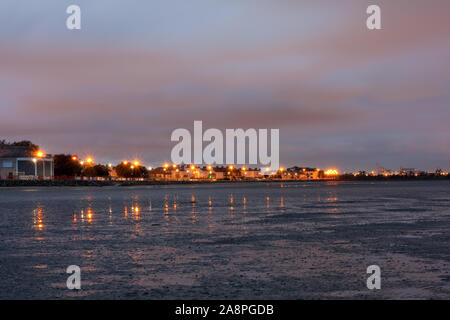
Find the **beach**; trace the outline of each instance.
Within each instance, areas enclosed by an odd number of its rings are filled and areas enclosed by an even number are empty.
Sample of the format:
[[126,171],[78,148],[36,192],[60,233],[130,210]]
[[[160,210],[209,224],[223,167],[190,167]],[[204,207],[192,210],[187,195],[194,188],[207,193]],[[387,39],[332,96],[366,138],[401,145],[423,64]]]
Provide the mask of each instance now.
[[[4,188],[0,189],[1,299],[301,299],[450,299],[450,181],[356,181],[348,182],[328,181],[314,183],[302,182],[192,184],[116,187],[54,187],[50,188],[28,187]],[[78,265],[81,269],[81,290],[69,290],[66,286],[68,265]],[[367,269],[372,264],[381,268],[381,290],[369,290],[366,285]]]

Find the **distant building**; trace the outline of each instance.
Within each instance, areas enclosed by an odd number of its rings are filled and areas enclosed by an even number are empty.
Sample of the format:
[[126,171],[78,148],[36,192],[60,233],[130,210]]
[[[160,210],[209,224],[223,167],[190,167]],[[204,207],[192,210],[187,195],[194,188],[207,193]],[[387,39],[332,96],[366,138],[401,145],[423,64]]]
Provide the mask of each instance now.
[[405,176],[414,176],[416,173],[416,169],[414,168],[407,168],[401,167],[400,170],[400,175]]
[[0,179],[20,179],[24,180],[29,179],[51,179],[54,174],[54,169],[53,158],[49,155],[39,154],[33,154],[29,147],[21,146],[0,145]]
[[241,174],[242,178],[247,179],[255,179],[260,178],[262,177],[261,172],[262,171],[258,168],[249,168],[245,170],[245,171],[241,169]]
[[323,171],[319,169],[315,168],[303,167],[293,166],[295,167],[288,168],[284,174],[283,177],[284,179],[297,180],[314,180],[323,178]]

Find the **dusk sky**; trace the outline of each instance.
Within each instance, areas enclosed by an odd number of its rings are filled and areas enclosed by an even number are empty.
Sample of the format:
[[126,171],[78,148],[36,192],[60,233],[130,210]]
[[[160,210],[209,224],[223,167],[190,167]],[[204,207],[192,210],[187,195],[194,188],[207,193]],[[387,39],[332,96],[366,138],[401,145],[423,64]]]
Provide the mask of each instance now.
[[[116,163],[121,160],[138,158],[145,164],[155,166],[170,160],[171,132],[177,128],[193,129],[193,120],[202,120],[204,128],[280,128],[280,163],[285,166],[297,165],[325,168],[336,167],[343,170],[375,169],[377,164],[394,170],[402,166],[431,170],[437,168],[450,169],[450,0],[403,0],[387,1],[337,0],[331,1],[261,0],[69,1],[53,0],[49,1],[1,0],[0,8],[0,139],[33,141],[49,153],[75,153],[81,156],[93,156],[97,161]],[[366,27],[366,9],[369,4],[378,4],[382,11],[382,30],[369,31]],[[71,4],[80,5],[82,12],[82,30],[66,29],[66,7]]]

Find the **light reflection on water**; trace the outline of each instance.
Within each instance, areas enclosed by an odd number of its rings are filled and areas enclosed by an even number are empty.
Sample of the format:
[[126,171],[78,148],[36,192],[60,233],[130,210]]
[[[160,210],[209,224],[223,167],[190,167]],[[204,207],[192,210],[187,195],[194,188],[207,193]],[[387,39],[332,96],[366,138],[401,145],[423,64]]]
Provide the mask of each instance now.
[[[115,199],[109,196],[106,201],[100,201],[103,207],[98,202],[95,196],[90,195],[83,198],[81,207],[74,210],[71,215],[71,223],[78,226],[89,225],[101,225],[105,223],[110,226],[132,221],[141,227],[140,222],[144,222],[144,226],[150,220],[157,220],[160,212],[166,227],[179,224],[181,218],[185,223],[186,213],[189,213],[187,221],[194,225],[202,219],[207,219],[206,224],[211,230],[218,221],[228,220],[232,223],[238,221],[243,222],[242,218],[247,214],[263,212],[267,215],[285,213],[294,208],[283,194],[279,195],[263,195],[259,194],[253,195],[240,194],[238,199],[234,193],[229,193],[224,197],[214,192],[201,196],[194,193],[180,193],[174,192],[161,194],[161,201],[154,197],[147,198],[141,194],[131,194],[127,197],[120,199]],[[44,210],[51,210],[51,204],[47,209],[42,202],[38,202],[32,212],[32,224],[33,228],[40,231],[44,231]],[[338,203],[339,197],[335,194],[330,194],[325,198],[326,212],[335,213],[339,212]],[[323,203],[319,195],[316,202]],[[222,215],[228,211],[228,218]],[[287,188],[283,183],[279,188]],[[217,218],[216,214],[220,214],[220,219]],[[261,196],[265,201],[261,202]],[[239,216],[240,220],[236,220]]]
[[33,210],[32,217],[32,222],[33,228],[38,229],[36,230],[42,231],[44,228],[44,220],[43,222],[44,216],[43,209],[41,204],[37,204],[36,208]]
[[[329,218],[342,218],[342,215],[357,212],[371,211],[366,207],[360,205],[367,199],[359,199],[353,202],[344,200],[354,196],[348,193],[343,194],[337,182],[326,182],[324,190],[305,189],[304,185],[291,185],[283,183],[268,192],[263,188],[258,192],[245,188],[239,191],[219,190],[208,188],[191,188],[179,191],[175,188],[158,189],[155,195],[155,189],[110,190],[106,198],[96,191],[87,191],[77,200],[75,192],[72,200],[68,200],[71,224],[79,226],[109,226],[126,225],[132,221],[144,229],[151,223],[158,225],[164,224],[168,228],[186,223],[197,224],[211,229],[224,223],[241,224],[246,228],[245,224],[261,214],[268,216],[280,214],[310,214],[316,212],[320,214],[329,214]],[[65,214],[59,215],[46,222],[46,216],[54,214],[52,204],[41,199],[35,203],[31,211],[32,228],[38,231],[45,232],[50,222],[54,228],[64,222]],[[70,194],[70,190],[62,190],[63,194]],[[242,219],[248,215],[250,220]],[[364,194],[366,198],[371,194]]]

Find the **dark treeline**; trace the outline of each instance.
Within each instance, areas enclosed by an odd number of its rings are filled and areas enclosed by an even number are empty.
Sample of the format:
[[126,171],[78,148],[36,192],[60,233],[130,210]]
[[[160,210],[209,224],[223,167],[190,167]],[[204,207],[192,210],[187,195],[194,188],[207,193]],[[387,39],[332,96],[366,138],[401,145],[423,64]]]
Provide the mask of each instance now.
[[102,177],[106,178],[110,176],[113,169],[114,169],[118,177],[125,178],[148,178],[148,170],[143,166],[133,166],[130,164],[126,164],[122,163],[113,168],[102,164],[84,163],[83,164],[77,159],[73,159],[74,155],[59,154],[53,156],[54,162],[54,175],[57,177],[73,177],[77,176],[94,177]]
[[27,147],[31,150],[29,151],[35,151],[39,150],[39,146],[32,143],[31,141],[25,140],[20,141],[16,142],[8,142],[5,140],[0,140],[0,146],[14,146]]

